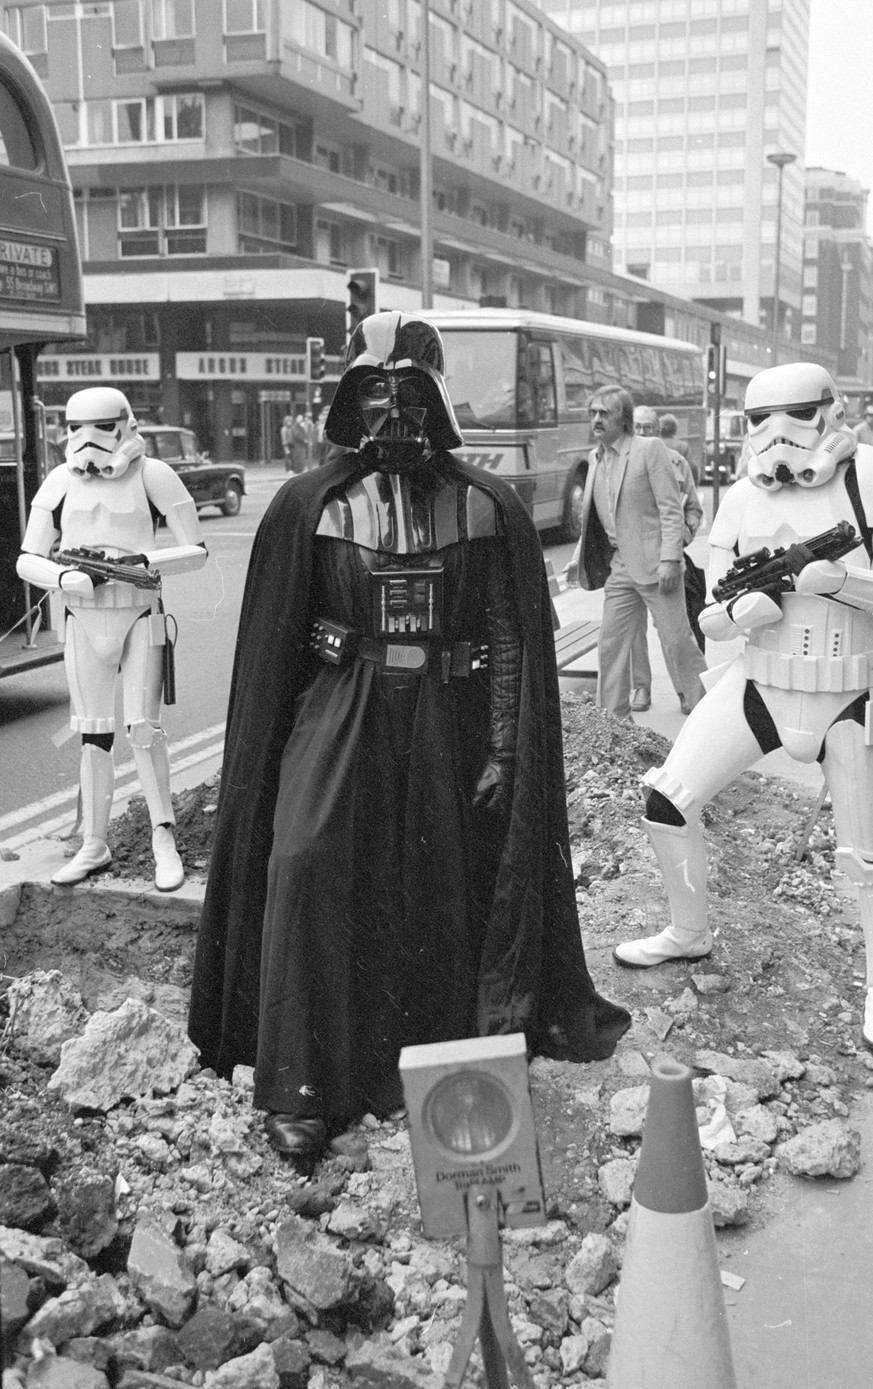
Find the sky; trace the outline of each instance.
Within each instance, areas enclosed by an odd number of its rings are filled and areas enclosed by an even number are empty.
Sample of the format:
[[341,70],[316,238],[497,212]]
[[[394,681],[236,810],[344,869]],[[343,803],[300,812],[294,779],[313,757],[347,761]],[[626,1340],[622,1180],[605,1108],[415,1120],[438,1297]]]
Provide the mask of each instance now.
[[868,209],[868,231],[873,237],[873,0],[811,0],[811,14],[805,163],[809,166],[821,166],[841,171],[859,180],[871,193]]

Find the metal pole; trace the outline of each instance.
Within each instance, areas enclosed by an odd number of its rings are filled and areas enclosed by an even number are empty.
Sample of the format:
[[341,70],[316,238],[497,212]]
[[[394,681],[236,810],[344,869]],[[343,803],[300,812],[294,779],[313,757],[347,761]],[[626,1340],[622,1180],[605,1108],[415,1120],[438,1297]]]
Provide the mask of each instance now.
[[421,0],[421,128],[420,173],[421,267],[422,295],[422,309],[433,308],[432,152],[431,147],[429,26],[430,10],[429,0]]
[[795,161],[797,156],[789,152],[783,151],[768,155],[767,160],[778,168],[774,269],[774,283],[772,333],[772,366],[778,365],[779,341],[779,307],[781,256],[781,236],[783,189],[783,172],[786,165]]

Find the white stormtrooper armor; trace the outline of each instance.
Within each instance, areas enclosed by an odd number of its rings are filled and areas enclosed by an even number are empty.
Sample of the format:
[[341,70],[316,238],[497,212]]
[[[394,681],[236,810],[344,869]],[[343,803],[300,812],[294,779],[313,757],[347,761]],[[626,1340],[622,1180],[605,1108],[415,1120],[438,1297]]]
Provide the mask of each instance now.
[[698,816],[703,804],[766,752],[780,746],[801,763],[820,759],[833,804],[840,868],[856,883],[867,957],[867,992],[862,1038],[873,1051],[873,720],[868,696],[873,682],[873,581],[870,528],[873,517],[873,448],[857,444],[849,430],[833,381],[821,367],[796,363],[763,371],[749,383],[745,405],[749,426],[749,473],[728,489],[711,529],[710,591],[741,554],[788,547],[847,521],[859,532],[859,544],[843,561],[813,560],[797,576],[794,590],[775,599],[762,592],[747,593],[728,603],[711,603],[700,616],[701,629],[714,642],[746,636],[745,650],[728,664],[709,672],[707,694],[690,715],[663,766],[644,776],[650,792],[644,824],[664,876],[672,923],[657,936],[618,945],[613,955],[623,965],[645,968],[674,958],[701,959],[713,949],[706,908],[706,860]]
[[[185,873],[175,848],[167,740],[160,721],[166,622],[155,592],[112,579],[96,586],[87,572],[51,558],[58,540],[61,550],[96,549],[109,559],[133,555],[167,573],[199,568],[206,560],[195,504],[176,474],[162,461],[145,457],[138,427],[124,393],[109,387],[94,387],[73,394],[66,406],[68,434],[65,465],[52,470],[34,497],[16,572],[27,582],[64,593],[65,666],[71,697],[71,727],[83,736],[81,779],[83,845],[78,854],[51,879],[56,884],[74,884],[110,866],[107,832],[114,786],[113,744],[117,671],[121,670],[124,719],[153,827],[157,888],[167,891],[180,887]],[[155,545],[155,515],[163,516],[178,545],[158,550]]]

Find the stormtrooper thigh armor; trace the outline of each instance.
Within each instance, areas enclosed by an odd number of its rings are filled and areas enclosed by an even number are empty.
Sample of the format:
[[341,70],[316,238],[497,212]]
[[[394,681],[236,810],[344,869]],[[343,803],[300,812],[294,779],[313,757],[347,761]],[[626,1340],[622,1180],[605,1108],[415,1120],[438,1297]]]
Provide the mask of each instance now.
[[[170,769],[166,735],[161,726],[162,644],[153,642],[156,624],[163,638],[163,618],[153,617],[148,607],[96,607],[72,602],[66,621],[65,661],[73,708],[71,727],[83,734],[114,735],[116,671],[121,667],[124,719],[153,829],[153,850],[156,864],[155,883],[159,890],[175,890],[185,878],[170,827],[175,821],[170,790]],[[82,749],[81,783],[84,844],[78,855],[52,878],[55,884],[75,883],[107,867],[111,859],[106,840],[114,779],[112,753],[86,741]]]

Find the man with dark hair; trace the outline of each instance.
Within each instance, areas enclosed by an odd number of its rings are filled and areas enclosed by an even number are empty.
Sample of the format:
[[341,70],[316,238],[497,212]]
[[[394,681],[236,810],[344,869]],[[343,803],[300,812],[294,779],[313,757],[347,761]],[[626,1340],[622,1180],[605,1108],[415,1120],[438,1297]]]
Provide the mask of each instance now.
[[623,719],[631,719],[630,654],[634,634],[645,611],[650,612],[689,707],[694,707],[705,694],[699,677],[707,665],[692,633],[686,610],[683,578],[684,516],[679,487],[666,447],[659,439],[634,436],[634,399],[625,389],[610,386],[599,389],[588,404],[595,449],[591,452],[583,497],[581,537],[565,574],[570,585],[605,589],[599,645],[598,703]]

